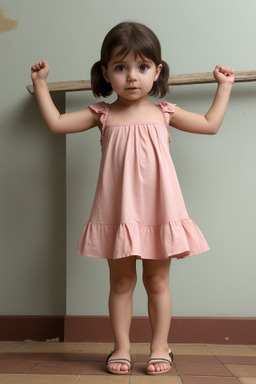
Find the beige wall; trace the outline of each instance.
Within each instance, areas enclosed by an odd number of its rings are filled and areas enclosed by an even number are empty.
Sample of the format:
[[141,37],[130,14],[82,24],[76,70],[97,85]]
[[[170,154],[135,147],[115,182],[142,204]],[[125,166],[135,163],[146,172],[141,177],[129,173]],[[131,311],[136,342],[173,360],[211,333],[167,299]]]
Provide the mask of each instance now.
[[[160,0],[156,3],[133,0],[122,2],[115,0],[97,3],[93,0],[60,1],[2,0],[0,24],[6,19],[15,20],[10,30],[10,22],[0,30],[0,135],[1,201],[0,230],[0,314],[75,314],[102,315],[107,313],[108,272],[105,261],[88,259],[77,255],[75,251],[80,231],[89,214],[95,188],[100,157],[99,134],[97,128],[85,133],[65,137],[51,135],[45,127],[37,110],[35,99],[26,92],[25,86],[30,83],[29,66],[36,60],[46,57],[51,67],[49,81],[88,79],[91,66],[98,58],[103,37],[114,24],[127,19],[143,22],[156,32],[162,44],[164,59],[168,62],[173,73],[183,73],[211,71],[217,63],[232,65],[236,70],[256,69],[255,35],[256,27],[254,20],[256,4],[253,0],[241,3],[232,1],[189,1]],[[173,261],[171,271],[171,284],[175,316],[255,316],[255,222],[255,117],[255,83],[235,84],[226,118],[219,134],[213,137],[186,134],[172,129],[171,151],[189,213],[203,231],[211,247],[210,252],[182,261]],[[178,104],[183,108],[202,113],[209,109],[215,90],[215,84],[172,88],[167,100]],[[90,92],[66,94],[66,107],[68,111],[83,107],[95,101]],[[134,315],[146,315],[146,296],[139,281],[135,296]],[[65,108],[64,95],[57,95],[56,101],[61,109]],[[138,274],[141,275],[141,265],[138,261]]]

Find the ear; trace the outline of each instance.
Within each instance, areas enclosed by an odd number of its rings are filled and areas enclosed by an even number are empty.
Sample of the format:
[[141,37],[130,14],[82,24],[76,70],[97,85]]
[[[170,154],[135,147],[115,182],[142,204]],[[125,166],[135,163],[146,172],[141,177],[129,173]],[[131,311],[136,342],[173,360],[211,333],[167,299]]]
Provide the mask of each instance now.
[[157,80],[159,76],[163,66],[162,64],[159,64],[156,69],[156,72],[154,80],[155,82]]
[[107,83],[108,82],[109,83],[110,82],[109,79],[107,71],[107,68],[106,67],[102,65],[101,68],[103,76]]

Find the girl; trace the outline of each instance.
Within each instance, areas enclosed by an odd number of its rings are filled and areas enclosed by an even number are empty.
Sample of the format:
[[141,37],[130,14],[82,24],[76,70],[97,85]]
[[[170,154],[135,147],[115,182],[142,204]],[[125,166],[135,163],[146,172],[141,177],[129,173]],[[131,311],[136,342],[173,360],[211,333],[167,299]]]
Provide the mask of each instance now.
[[144,25],[130,22],[119,24],[111,30],[104,39],[101,51],[101,60],[94,64],[91,71],[91,80],[94,95],[106,97],[114,91],[117,96],[116,101],[111,104],[101,102],[77,112],[60,115],[51,99],[46,82],[49,66],[45,60],[32,65],[31,76],[40,110],[48,128],[53,133],[72,133],[84,131],[98,126],[101,131],[102,157],[97,187],[90,218],[83,228],[78,245],[78,253],[88,256],[107,259],[110,272],[110,285],[109,308],[114,337],[114,349],[107,361],[107,367],[110,373],[127,374],[131,370],[129,333],[132,315],[132,297],[136,282],[136,258],[142,259],[143,267],[143,281],[148,297],[148,310],[152,333],[150,356],[146,369],[147,374],[160,374],[170,371],[173,358],[167,342],[171,318],[171,297],[169,289],[169,269],[172,258],[182,258],[206,251],[208,246],[200,230],[189,217],[185,207],[169,151],[169,125],[186,132],[205,134],[216,134],[224,118],[234,79],[234,70],[227,67],[217,65],[213,74],[218,84],[215,98],[211,107],[205,116],[188,112],[173,104],[165,102],[156,105],[151,102],[147,95],[164,96],[168,90],[167,82],[169,74],[168,65],[162,60],[160,43],[154,33]]

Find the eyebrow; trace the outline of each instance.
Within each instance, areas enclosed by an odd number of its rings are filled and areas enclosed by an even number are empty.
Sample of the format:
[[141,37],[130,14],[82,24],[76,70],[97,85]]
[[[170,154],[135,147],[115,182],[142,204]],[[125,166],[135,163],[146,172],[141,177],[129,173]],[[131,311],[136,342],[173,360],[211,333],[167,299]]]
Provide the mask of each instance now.
[[[118,60],[116,60],[116,61],[111,64],[113,65],[122,64],[126,63],[125,58]],[[145,59],[143,59],[137,62],[140,64],[141,63],[146,63],[150,64],[151,62],[152,61]]]

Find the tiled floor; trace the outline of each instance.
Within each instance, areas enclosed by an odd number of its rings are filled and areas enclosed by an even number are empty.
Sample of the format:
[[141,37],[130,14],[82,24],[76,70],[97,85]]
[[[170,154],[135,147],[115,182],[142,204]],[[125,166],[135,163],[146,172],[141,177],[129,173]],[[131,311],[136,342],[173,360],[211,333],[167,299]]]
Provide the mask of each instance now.
[[151,377],[145,374],[145,364],[148,358],[149,344],[132,344],[132,371],[130,375],[122,376],[112,375],[106,372],[104,361],[112,346],[111,344],[67,343],[47,342],[43,343],[35,342],[0,342],[0,384],[110,384],[146,384],[150,383],[165,384],[256,384],[256,345],[250,346],[213,345],[193,344],[175,344],[171,346],[174,356],[174,365],[168,375]]

